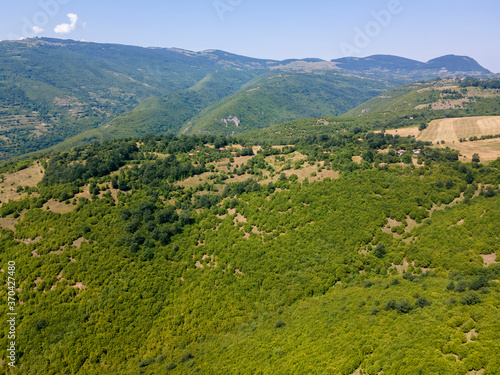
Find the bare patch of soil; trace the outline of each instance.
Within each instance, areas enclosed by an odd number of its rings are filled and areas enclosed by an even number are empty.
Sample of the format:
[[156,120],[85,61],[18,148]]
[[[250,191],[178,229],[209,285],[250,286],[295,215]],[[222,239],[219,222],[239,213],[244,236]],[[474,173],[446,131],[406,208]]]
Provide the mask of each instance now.
[[40,236],[38,236],[34,239],[15,239],[16,241],[26,243],[24,244],[29,244],[38,242],[43,238]]
[[406,219],[408,225],[407,226],[405,229],[405,232],[410,232],[414,229],[419,226],[419,224],[409,216],[407,216]]
[[472,337],[478,337],[478,334],[474,328],[471,332],[466,333],[467,343],[473,342]]
[[497,261],[496,258],[497,258],[496,253],[491,253],[493,254],[488,254],[486,255],[482,254],[481,257],[483,258],[484,266],[487,267],[492,264],[495,264],[500,263],[500,261]]
[[81,248],[82,243],[86,242],[86,243],[90,242],[88,240],[82,237],[78,238],[77,240],[73,241],[72,246],[73,246],[79,249]]
[[235,220],[235,225],[237,225],[237,223],[247,223],[247,219],[242,215],[239,213],[237,214],[236,215],[236,216],[234,220]]
[[35,287],[32,289],[36,290],[38,286],[38,284],[39,284],[43,281],[40,277],[36,277],[38,278],[33,282],[35,283]]

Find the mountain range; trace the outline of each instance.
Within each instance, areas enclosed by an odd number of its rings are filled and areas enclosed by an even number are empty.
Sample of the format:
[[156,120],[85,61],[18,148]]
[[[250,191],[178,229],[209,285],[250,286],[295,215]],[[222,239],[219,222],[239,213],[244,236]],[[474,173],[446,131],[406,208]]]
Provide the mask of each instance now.
[[113,44],[103,44],[44,38],[0,42],[0,158],[4,159],[52,147],[64,142],[64,147],[94,140],[108,140],[122,137],[166,133],[201,133],[234,135],[288,121],[307,117],[338,116],[387,91],[415,81],[450,76],[491,77],[492,73],[482,67],[473,58],[449,55],[425,63],[394,56],[379,55],[363,58],[345,58],[328,61],[313,58],[307,59],[272,60],[251,58],[217,50],[195,52],[173,48],[146,48]]

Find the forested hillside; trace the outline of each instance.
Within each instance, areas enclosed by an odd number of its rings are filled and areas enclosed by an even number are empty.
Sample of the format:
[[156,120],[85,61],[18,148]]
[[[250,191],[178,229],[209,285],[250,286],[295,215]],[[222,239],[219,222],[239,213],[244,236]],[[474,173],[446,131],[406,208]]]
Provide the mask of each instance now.
[[[346,76],[332,73],[327,74],[307,73],[295,74],[291,73],[283,74],[270,73],[253,81],[241,91],[224,99],[203,111],[200,115],[195,117],[182,128],[181,133],[204,133],[228,135],[241,134],[252,130],[264,128],[290,120],[322,116],[336,116],[344,113],[358,103],[363,103],[395,86],[390,83],[380,80]],[[238,118],[237,122],[224,120],[229,118]]]
[[292,59],[281,61],[250,58],[216,50],[195,52],[172,48],[145,48],[112,44],[103,44],[44,38],[35,38],[18,41],[4,41],[0,43],[0,160],[53,148],[59,150],[91,142],[167,133],[233,135],[301,118],[340,115],[367,101],[401,85],[442,76],[466,76],[491,77],[490,73],[470,58],[451,56],[436,59],[426,64],[392,56],[374,56],[364,59],[344,59],[332,61],[311,58],[302,60]]
[[[0,260],[5,281],[11,269],[7,262],[15,262],[18,367],[12,373],[77,374],[184,374],[199,373],[380,374],[444,374],[497,374],[500,336],[500,268],[497,261],[500,214],[500,164],[461,163],[455,150],[434,148],[414,138],[377,133],[353,119],[344,123],[331,118],[323,121],[309,120],[318,130],[283,147],[281,139],[268,139],[263,148],[248,138],[235,139],[208,135],[147,137],[91,145],[3,166],[0,188]],[[2,342],[6,343],[8,327],[2,326]]]

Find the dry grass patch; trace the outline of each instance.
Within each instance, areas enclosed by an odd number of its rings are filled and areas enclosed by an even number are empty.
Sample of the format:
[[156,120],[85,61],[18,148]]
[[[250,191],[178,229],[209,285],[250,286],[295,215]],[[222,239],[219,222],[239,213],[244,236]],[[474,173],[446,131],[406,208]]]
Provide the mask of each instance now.
[[298,181],[303,182],[306,178],[311,182],[317,181],[321,181],[327,178],[334,179],[338,178],[340,174],[338,171],[323,169],[320,173],[318,165],[304,165],[299,169],[291,169],[283,171],[276,174],[275,176],[266,178],[265,180],[261,181],[261,183],[267,184],[271,182],[277,182],[280,177],[281,173],[283,173],[288,179],[291,175],[295,175],[298,177]]
[[419,224],[414,220],[408,216],[406,218],[407,223],[407,227],[405,229],[406,232],[410,232],[421,224]]
[[473,342],[472,337],[478,337],[478,334],[476,330],[474,328],[473,330],[467,333],[466,332],[467,343],[469,343]]
[[19,221],[23,219],[25,214],[28,211],[24,210],[23,210],[20,215],[19,217],[15,218],[11,215],[7,216],[4,218],[0,218],[0,228],[7,230],[9,230],[15,233],[16,232],[16,228],[15,227]]
[[395,238],[399,238],[402,236],[397,233],[392,231],[392,228],[395,227],[403,225],[403,223],[398,221],[391,218],[387,218],[388,222],[382,229],[382,230],[384,233],[393,235]]
[[44,175],[43,168],[39,162],[37,162],[30,167],[4,176],[3,181],[0,182],[0,202],[7,202],[10,200],[19,200],[27,195],[24,193],[17,193],[17,189],[19,186],[24,187],[26,186],[31,187],[35,187],[42,179]]
[[469,371],[469,373],[467,374],[472,375],[483,375],[485,370],[483,369],[476,371],[475,370]]
[[38,276],[36,280],[34,280],[35,286],[33,289],[36,290],[38,286],[38,284],[40,284],[43,280],[39,277]]
[[411,127],[409,128],[403,128],[387,130],[385,132],[386,134],[397,135],[404,137],[412,136],[417,137],[420,133],[418,127]]
[[[390,268],[395,269],[396,269],[399,275],[401,276],[404,274],[403,273],[407,272],[410,265],[406,258],[403,259],[403,264],[401,265],[397,265],[393,263],[392,264]],[[432,271],[435,269],[431,268],[427,268],[421,267],[422,272]],[[411,264],[414,268],[418,268],[415,266],[415,262],[412,262]]]
[[85,198],[91,200],[91,195],[89,189],[89,185],[87,185],[83,187],[83,191],[75,195],[76,198]]
[[113,198],[115,203],[118,203],[118,193],[120,190],[118,189],[110,188],[104,191],[101,191],[99,195],[99,198],[103,198],[104,194],[110,192],[112,197]]
[[352,161],[358,164],[362,164],[363,160],[361,156],[353,156],[352,159]]
[[258,152],[262,150],[262,147],[260,146],[253,146],[252,149],[255,155],[257,155]]
[[71,212],[75,210],[77,206],[75,205],[70,204],[72,203],[59,202],[53,199],[50,200],[44,204],[43,209],[47,210],[47,209],[51,211],[51,212],[63,214]]
[[472,157],[476,152],[480,157],[481,162],[488,162],[493,161],[500,157],[500,138],[493,138],[495,139],[480,140],[472,142],[456,142],[451,145],[443,144],[445,145],[439,145],[436,147],[444,148],[448,146],[453,149],[458,150],[463,157],[462,161],[466,162],[470,162],[472,159]]
[[239,213],[238,213],[235,218],[234,221],[235,221],[235,225],[237,225],[237,223],[247,223],[247,219],[242,215]]
[[82,237],[81,237],[74,241],[73,240],[72,246],[76,247],[76,248],[80,249],[83,243],[96,243],[96,241],[90,241]]
[[179,181],[175,182],[175,185],[180,186],[186,188],[193,188],[208,181],[209,181],[209,176],[213,175],[215,173],[209,172],[205,172],[205,173],[187,178],[181,181]]

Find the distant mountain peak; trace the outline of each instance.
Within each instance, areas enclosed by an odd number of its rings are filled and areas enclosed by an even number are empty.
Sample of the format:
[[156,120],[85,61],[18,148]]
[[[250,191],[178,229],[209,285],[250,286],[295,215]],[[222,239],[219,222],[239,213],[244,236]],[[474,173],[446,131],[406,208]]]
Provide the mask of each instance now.
[[458,75],[456,74],[481,76],[484,75],[490,75],[493,73],[483,67],[475,60],[467,56],[459,56],[450,54],[433,59],[425,63],[419,61],[392,55],[374,55],[362,58],[356,57],[349,57],[333,60],[342,70],[361,73],[386,71],[385,72],[400,74],[407,74],[411,76],[419,76],[428,77],[445,74],[450,75]]
[[449,71],[468,72],[479,72],[487,74],[492,74],[492,72],[486,69],[480,65],[477,61],[470,57],[466,56],[461,56],[451,54],[443,56],[428,61],[426,64],[426,69],[445,69]]

